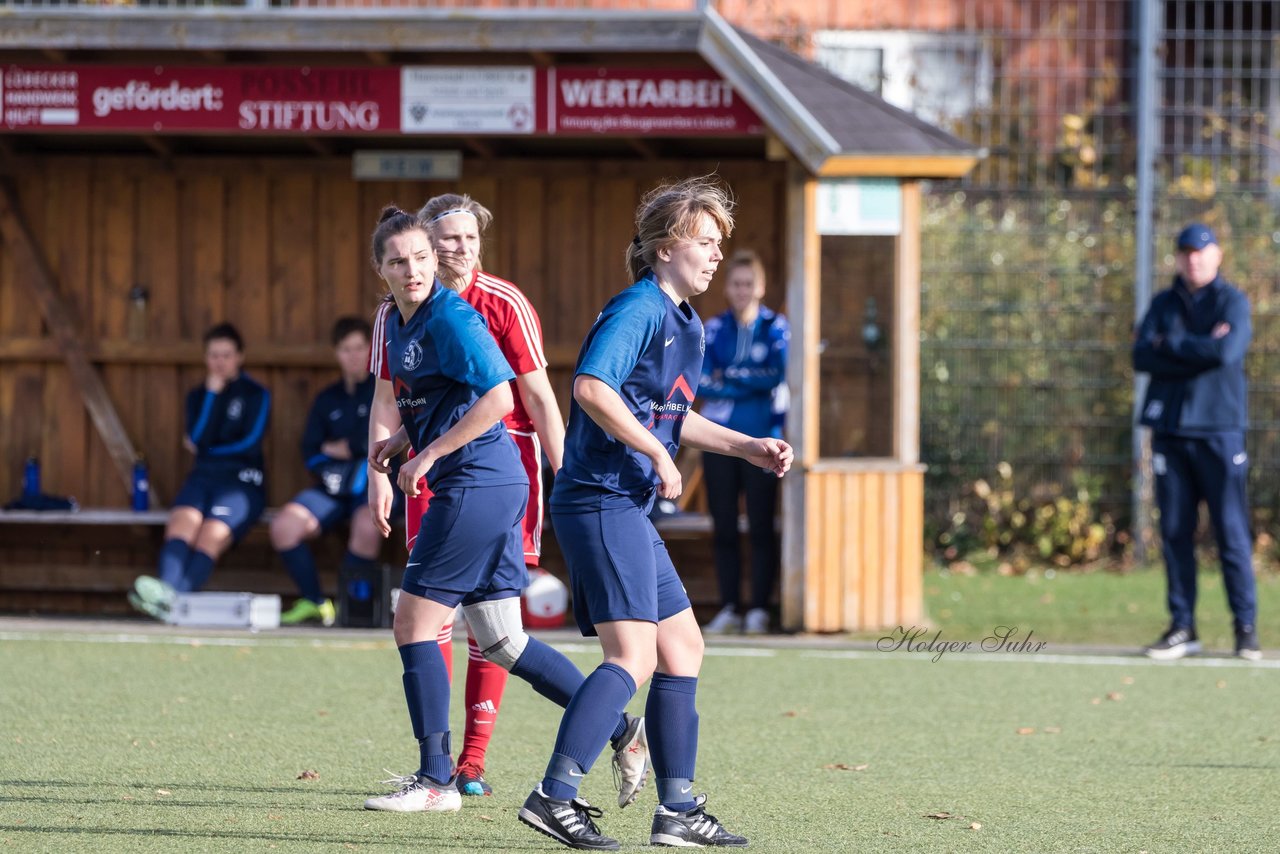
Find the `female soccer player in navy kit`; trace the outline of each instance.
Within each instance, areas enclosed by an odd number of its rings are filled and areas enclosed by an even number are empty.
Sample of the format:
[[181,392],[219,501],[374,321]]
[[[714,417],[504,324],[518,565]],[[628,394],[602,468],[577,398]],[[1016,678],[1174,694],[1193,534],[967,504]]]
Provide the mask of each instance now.
[[755,439],[708,421],[691,410],[703,360],[703,327],[687,299],[706,291],[722,257],[720,242],[732,230],[731,201],[712,179],[696,178],[654,189],[642,201],[636,215],[637,233],[627,252],[628,271],[636,283],[609,301],[586,337],[578,359],[562,469],[552,490],[551,507],[557,538],[564,551],[572,581],[575,616],[584,635],[598,634],[606,659],[585,681],[566,709],[546,775],[518,812],[521,821],[572,848],[613,851],[619,843],[602,835],[592,819],[602,813],[577,797],[578,787],[595,760],[616,717],[647,678],[653,677],[644,714],[660,803],[653,819],[650,844],[680,846],[746,846],[748,840],[729,832],[705,810],[706,796],[692,796],[698,729],[695,694],[704,645],[688,599],[664,545],[646,515],[657,496],[674,500],[683,489],[673,458],[680,441],[702,450],[741,457],[781,476],[791,467],[792,449],[778,438]]
[[[467,195],[448,193],[431,198],[418,212],[441,262],[451,274],[444,281],[484,316],[490,333],[517,376],[512,384],[515,405],[503,422],[516,445],[529,481],[530,493],[523,525],[523,558],[532,571],[540,562],[543,508],[542,469],[544,453],[554,473],[560,468],[565,427],[547,374],[540,320],[532,304],[516,285],[481,270],[481,238],[492,219],[492,213]],[[507,680],[507,670],[484,659],[473,637],[469,637],[465,689],[466,727],[458,764],[459,788],[466,795],[489,795],[493,791],[484,776],[486,754]],[[385,354],[377,352],[372,366],[381,381],[373,418],[384,421],[396,416],[387,407],[392,398]],[[420,495],[406,503],[406,522],[410,540],[416,537],[419,520],[429,505],[430,489],[422,489]],[[385,516],[391,502],[390,484],[374,477],[372,503],[385,531],[390,531]],[[375,323],[375,338],[382,347],[388,304],[380,308]],[[452,637],[452,625],[446,625],[439,640],[447,650]],[[629,803],[636,793],[629,791],[622,798]]]
[[[516,449],[500,421],[514,406],[510,382],[515,376],[476,310],[436,278],[436,256],[425,228],[417,218],[393,208],[386,210],[373,237],[373,260],[395,298],[396,314],[384,324],[388,361],[402,429],[370,448],[370,467],[386,474],[386,461],[410,444],[416,455],[402,466],[396,481],[408,497],[416,496],[424,476],[434,492],[407,564],[393,625],[404,668],[404,689],[421,758],[418,773],[396,779],[397,792],[366,801],[365,808],[398,811],[455,811],[461,807],[449,744],[449,684],[438,636],[460,603],[485,657],[529,682],[540,693],[564,706],[583,680],[579,671],[563,655],[523,633],[517,596],[527,582],[521,525],[528,496],[528,482]],[[611,732],[622,725],[617,714]]]
[[206,376],[204,384],[189,391],[186,400],[187,431],[182,444],[195,455],[195,464],[172,504],[158,566],[158,577],[139,576],[128,598],[134,607],[158,619],[166,619],[176,593],[198,591],[206,583],[218,558],[243,537],[265,508],[262,444],[270,414],[270,393],[242,372],[244,343],[237,329],[229,323],[220,323],[204,333]]

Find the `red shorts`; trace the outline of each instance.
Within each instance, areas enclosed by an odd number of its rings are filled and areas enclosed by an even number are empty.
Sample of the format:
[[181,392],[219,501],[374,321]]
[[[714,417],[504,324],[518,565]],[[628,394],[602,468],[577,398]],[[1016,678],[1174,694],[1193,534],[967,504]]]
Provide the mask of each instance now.
[[[524,556],[527,564],[538,566],[541,552],[541,536],[543,524],[543,505],[542,453],[536,433],[527,433],[508,430],[519,451],[520,458],[529,480],[529,503],[522,523]],[[418,485],[421,493],[416,497],[406,496],[405,508],[406,516],[406,546],[411,551],[417,538],[422,518],[427,509],[431,495],[423,478]]]

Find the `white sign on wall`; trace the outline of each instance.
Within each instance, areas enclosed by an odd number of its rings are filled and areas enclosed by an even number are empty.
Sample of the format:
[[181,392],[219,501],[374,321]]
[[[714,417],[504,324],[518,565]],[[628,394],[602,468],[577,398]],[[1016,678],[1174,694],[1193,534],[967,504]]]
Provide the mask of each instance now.
[[818,233],[822,235],[876,235],[893,236],[901,233],[902,207],[901,190],[898,180],[890,178],[853,178],[849,179],[825,179],[819,181],[816,200]]
[[456,67],[418,66],[402,68],[401,103],[401,132],[409,134],[501,133],[522,134],[533,133],[535,129],[535,73],[533,67]]

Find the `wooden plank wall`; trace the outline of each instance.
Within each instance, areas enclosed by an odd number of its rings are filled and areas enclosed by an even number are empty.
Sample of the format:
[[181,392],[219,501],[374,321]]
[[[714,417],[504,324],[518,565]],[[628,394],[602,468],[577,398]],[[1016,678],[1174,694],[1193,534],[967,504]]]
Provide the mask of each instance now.
[[811,631],[844,631],[869,630],[918,624],[922,616],[923,510],[923,470],[918,466],[900,467],[887,463],[860,470],[819,468],[806,474],[807,507],[822,509],[807,516],[808,540],[805,591],[805,628]]
[[[581,339],[607,298],[625,285],[622,254],[633,232],[633,211],[640,194],[662,179],[717,170],[739,198],[738,229],[726,250],[749,246],[760,252],[771,281],[770,305],[783,305],[783,166],[779,164],[666,161],[466,161],[460,182],[355,183],[347,160],[237,157],[179,158],[52,156],[25,161],[18,180],[21,204],[86,337],[86,344],[133,441],[149,458],[153,481],[165,496],[173,496],[190,463],[180,446],[184,392],[203,379],[199,337],[207,327],[226,318],[239,326],[246,339],[247,371],[273,390],[274,407],[267,447],[270,504],[278,505],[308,482],[297,447],[310,399],[333,375],[327,330],[339,314],[371,315],[382,289],[368,262],[367,239],[381,206],[392,201],[410,209],[440,191],[466,191],[491,208],[496,218],[485,247],[485,268],[520,284],[541,314],[553,381],[566,410],[570,371]],[[34,452],[42,461],[45,491],[76,496],[85,506],[123,506],[129,500],[24,287],[29,275],[0,247],[0,501],[19,493],[23,459]],[[705,317],[723,310],[723,297],[712,292],[695,305]],[[145,304],[129,299],[135,286],[147,289]]]

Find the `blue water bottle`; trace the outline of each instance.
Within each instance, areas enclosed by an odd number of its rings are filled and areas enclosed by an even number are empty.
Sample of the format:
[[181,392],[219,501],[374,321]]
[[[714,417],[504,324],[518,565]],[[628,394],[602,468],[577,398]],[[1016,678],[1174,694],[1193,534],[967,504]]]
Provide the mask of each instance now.
[[38,496],[41,492],[41,474],[40,463],[36,455],[30,455],[25,462],[23,480],[23,498],[32,498]]
[[143,456],[139,455],[136,460],[133,469],[132,509],[136,512],[144,512],[149,510],[149,480],[147,464]]

